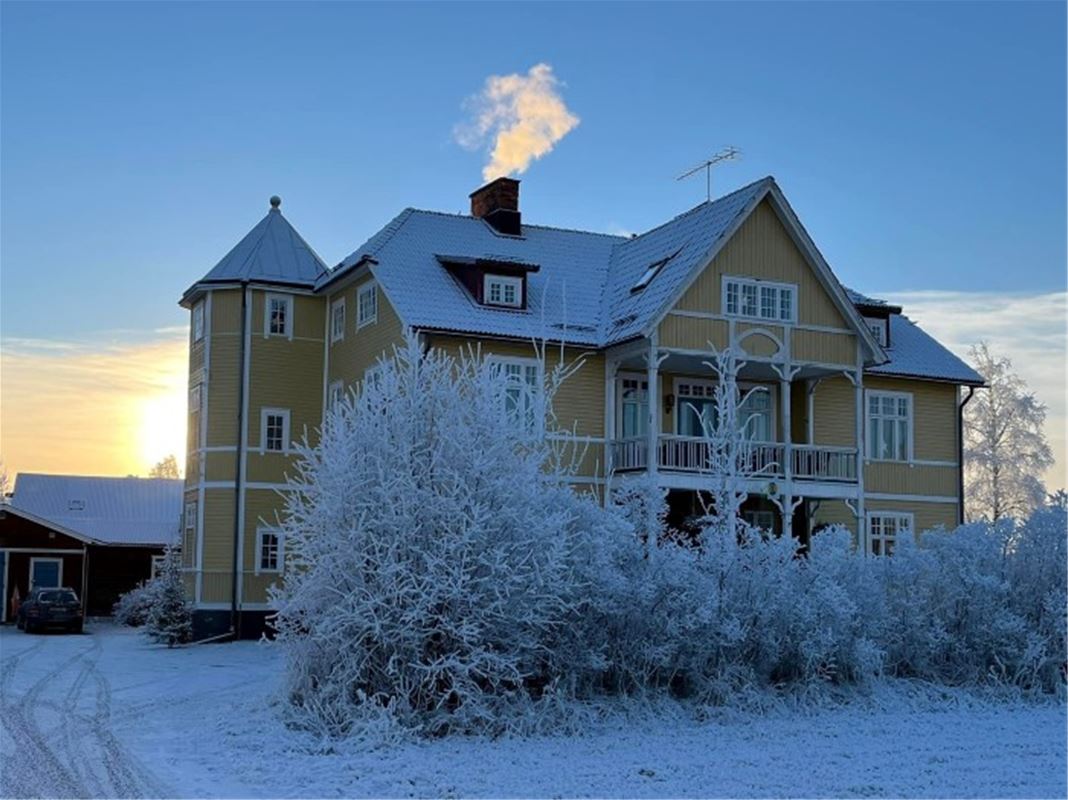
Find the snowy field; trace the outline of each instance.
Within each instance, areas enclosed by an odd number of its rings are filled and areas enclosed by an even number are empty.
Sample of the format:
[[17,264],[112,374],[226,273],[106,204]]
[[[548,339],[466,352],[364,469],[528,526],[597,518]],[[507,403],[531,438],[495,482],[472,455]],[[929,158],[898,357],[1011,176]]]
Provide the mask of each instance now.
[[684,718],[646,723],[608,723],[586,736],[515,740],[450,740],[371,750],[347,742],[330,751],[282,728],[271,705],[281,663],[276,647],[264,644],[208,645],[169,651],[150,645],[131,630],[96,624],[85,636],[28,635],[8,627],[0,630],[0,753],[0,796],[187,797],[265,797],[608,796],[631,797],[789,796],[1066,797],[1066,719],[1064,708],[953,703],[934,711],[902,704],[894,712],[872,710],[872,705],[807,713],[783,713],[762,717],[739,715],[701,724]]

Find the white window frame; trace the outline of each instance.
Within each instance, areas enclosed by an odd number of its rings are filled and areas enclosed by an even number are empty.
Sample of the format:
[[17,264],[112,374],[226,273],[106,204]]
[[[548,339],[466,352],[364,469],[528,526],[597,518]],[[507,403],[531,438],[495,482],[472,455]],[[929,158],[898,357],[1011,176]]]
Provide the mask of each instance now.
[[192,321],[193,339],[194,343],[201,341],[204,337],[205,333],[205,301],[200,301],[193,306],[192,313]]
[[[523,279],[519,277],[497,275],[499,274],[485,274],[483,280],[483,305],[508,308],[523,308]],[[514,292],[514,302],[505,301],[505,291],[510,286]],[[500,299],[496,301],[491,300],[491,294],[493,287],[500,287]]]
[[[283,531],[277,528],[268,526],[258,526],[256,532],[255,570],[253,574],[281,574],[284,570],[284,538]],[[263,567],[263,540],[266,534],[276,537],[276,566],[272,567]]]
[[[614,434],[616,438],[623,439],[625,418],[624,410],[628,402],[625,398],[625,382],[636,382],[639,395],[639,399],[629,403],[645,409],[639,418],[642,430],[638,433],[633,435],[633,439],[647,436],[648,426],[648,410],[649,396],[647,375],[642,373],[618,372],[616,379],[616,430]],[[644,391],[644,402],[640,398],[640,394]]]
[[[264,337],[283,337],[291,340],[293,336],[294,322],[293,316],[294,308],[293,297],[290,295],[274,293],[266,293],[264,308]],[[285,303],[285,320],[284,331],[280,333],[271,332],[271,316],[272,304],[275,300]]]
[[[794,284],[769,281],[741,276],[723,275],[721,283],[721,311],[724,316],[776,325],[793,325],[797,323],[798,285]],[[772,302],[773,316],[762,316],[762,290],[770,290],[774,292]],[[753,314],[743,313],[743,298],[747,293],[746,288],[752,289],[755,297]],[[790,290],[790,309],[789,318],[782,318],[782,290]],[[729,304],[730,289],[732,285],[737,287],[736,296],[736,308],[732,311]]]
[[[31,592],[34,587],[33,580],[35,565],[39,562],[43,563],[48,562],[53,562],[58,564],[58,576],[57,580],[58,584],[56,588],[63,588],[63,559],[60,557],[40,557],[34,556],[30,558],[28,581],[27,586]],[[48,589],[54,587],[44,587]]]
[[330,340],[331,344],[344,340],[346,327],[346,301],[343,296],[331,304],[330,315]]
[[[357,330],[377,322],[378,300],[377,283],[373,280],[365,283],[358,288],[356,294],[356,328]],[[371,314],[365,316],[364,301],[365,296],[371,296],[372,310]]]
[[361,382],[361,386],[365,386],[371,383],[377,384],[380,379],[383,369],[383,364],[379,362],[368,367],[364,371]]
[[888,345],[887,336],[887,329],[888,321],[880,318],[868,317],[863,317],[863,322],[878,342],[880,346],[886,347]]
[[151,555],[150,575],[150,579],[154,580],[159,574],[163,564],[165,563],[166,557],[165,555]]
[[[753,510],[746,510],[741,512],[742,519],[749,525],[770,534],[775,532],[775,512],[767,509],[755,509]],[[761,524],[760,520],[767,521],[767,525]]]
[[[290,411],[287,409],[265,407],[261,409],[260,440],[260,453],[275,453],[288,454],[290,450]],[[267,444],[267,424],[269,416],[281,416],[283,423],[283,436],[282,449],[268,449]]]
[[[901,534],[907,532],[911,535],[915,536],[914,516],[913,512],[906,512],[876,509],[866,512],[865,535],[865,550],[868,555],[875,555],[875,541],[880,542],[880,555],[887,555],[886,544],[896,544]],[[894,519],[896,528],[891,536],[881,532],[877,537],[873,532],[874,522],[876,518],[883,519]]]
[[336,409],[339,405],[344,396],[344,381],[337,380],[330,383],[328,390],[328,410],[332,411]]
[[[530,389],[526,379],[526,370],[533,366],[535,370],[535,384],[532,392],[527,394],[530,405],[528,409],[531,415],[531,428],[519,427],[520,432],[529,435],[540,435],[544,430],[545,419],[544,390],[544,375],[542,362],[538,358],[526,357],[488,355],[487,364],[506,370],[508,366],[520,367],[522,378],[520,385],[524,390]],[[503,408],[501,412],[507,416],[507,408]]]
[[[769,399],[770,439],[766,440],[753,439],[753,444],[771,444],[779,442],[779,415],[775,412],[779,408],[778,399],[778,390],[776,386],[758,382],[746,381],[738,381],[739,400],[743,398],[753,389],[762,389]],[[682,417],[681,411],[684,401],[680,387],[684,385],[692,387],[697,386],[701,387],[701,397],[710,399],[715,397],[713,393],[718,384],[715,380],[681,377],[676,377],[673,382],[673,388],[675,399],[675,407],[672,413],[673,418],[673,433],[678,436]],[[739,420],[745,413],[739,406]],[[746,422],[749,415],[745,415]]]
[[185,503],[184,512],[184,529],[186,532],[195,531],[196,527],[198,509],[196,500],[190,500]]
[[[887,463],[912,463],[914,459],[914,404],[913,393],[907,392],[869,389],[865,391],[864,416],[865,435],[864,448],[865,461]],[[872,455],[873,439],[872,415],[870,407],[872,398],[880,400],[885,398],[896,400],[906,399],[907,403],[905,454],[905,458],[896,458],[876,457]],[[882,420],[901,420],[900,416],[886,417],[881,414],[876,415]]]
[[203,398],[203,391],[201,383],[197,383],[190,388],[189,397],[189,414],[198,414],[202,410]]

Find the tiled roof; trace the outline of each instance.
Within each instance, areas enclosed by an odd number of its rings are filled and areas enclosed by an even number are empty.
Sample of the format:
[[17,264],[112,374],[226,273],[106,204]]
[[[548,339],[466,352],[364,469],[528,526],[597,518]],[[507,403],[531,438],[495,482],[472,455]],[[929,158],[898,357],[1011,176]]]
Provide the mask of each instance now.
[[893,313],[889,318],[890,330],[890,345],[886,350],[890,362],[865,369],[867,373],[914,377],[965,384],[981,385],[984,381],[978,373],[905,316]]
[[183,481],[175,479],[121,478],[18,473],[10,504],[16,511],[21,510],[96,543],[120,545],[145,545],[162,546],[176,542],[178,538],[182,503]]
[[259,223],[211,270],[197,283],[210,283],[246,281],[284,284],[311,287],[328,272],[325,264],[282,214],[278,207],[273,207]]

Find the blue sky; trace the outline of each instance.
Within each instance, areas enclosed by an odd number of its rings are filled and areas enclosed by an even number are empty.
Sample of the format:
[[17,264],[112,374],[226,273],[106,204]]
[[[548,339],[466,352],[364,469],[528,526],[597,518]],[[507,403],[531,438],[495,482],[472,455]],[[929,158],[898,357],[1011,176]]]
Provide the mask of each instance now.
[[522,176],[525,220],[596,230],[643,231],[704,199],[703,179],[677,184],[676,174],[727,143],[739,146],[745,157],[717,171],[716,190],[725,191],[773,173],[841,280],[863,290],[893,294],[925,290],[1046,293],[1065,290],[1065,6],[1061,3],[475,5],[3,3],[2,13],[2,180],[2,290],[0,332],[7,339],[123,342],[133,334],[186,324],[176,302],[182,290],[207,270],[266,212],[268,195],[282,194],[284,212],[329,264],[337,262],[406,205],[460,212],[480,180],[486,153],[458,146],[453,129],[467,117],[463,101],[481,90],[490,75],[523,74],[538,62],[552,65],[565,104],[582,121]]

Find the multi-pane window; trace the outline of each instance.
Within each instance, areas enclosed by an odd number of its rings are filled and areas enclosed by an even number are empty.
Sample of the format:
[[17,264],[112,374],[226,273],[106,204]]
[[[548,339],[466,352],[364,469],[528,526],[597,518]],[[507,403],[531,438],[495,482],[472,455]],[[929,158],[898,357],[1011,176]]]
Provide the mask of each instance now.
[[620,381],[620,429],[622,438],[629,438],[645,436],[648,429],[648,382],[635,377],[622,377]]
[[159,555],[153,555],[151,558],[150,579],[154,579],[162,573],[165,561],[165,556]]
[[203,301],[193,306],[192,317],[193,338],[194,342],[199,341],[203,338],[204,334],[205,309]]
[[786,284],[772,283],[750,279],[725,276],[723,280],[723,307],[726,315],[784,323],[793,323],[796,319],[796,287]]
[[196,501],[190,501],[185,504],[184,519],[184,527],[186,531],[191,531],[195,530],[197,521],[197,505]]
[[328,409],[333,410],[338,408],[344,397],[344,384],[341,380],[330,383],[328,395]]
[[715,425],[716,415],[716,406],[713,383],[707,382],[676,382],[677,407],[677,421],[678,433],[684,436],[705,437]]
[[284,452],[288,451],[289,425],[289,411],[277,409],[264,409],[262,413],[262,450],[270,452]]
[[532,433],[539,431],[540,424],[542,387],[540,365],[536,359],[518,358],[491,358],[491,362],[499,371],[505,382],[504,401],[504,412],[509,422],[521,431]]
[[754,390],[742,389],[743,393],[749,391],[739,408],[740,424],[744,426],[750,440],[761,442],[769,442],[774,440],[774,420],[772,396],[770,391],[765,388],[758,388]]
[[887,322],[881,319],[864,317],[864,321],[867,326],[875,338],[881,346],[887,346]]
[[278,530],[265,528],[259,528],[257,532],[257,572],[281,572],[283,563],[282,537]]
[[485,304],[512,307],[522,307],[522,278],[493,275],[485,275],[484,280],[484,300]]
[[868,542],[869,552],[873,555],[891,555],[896,543],[900,537],[912,531],[913,523],[911,514],[880,512],[869,512],[868,517]]
[[331,307],[331,343],[344,339],[346,310],[345,299],[341,298],[333,303]]
[[189,413],[194,414],[199,413],[202,407],[202,384],[197,384],[190,388],[189,399]]
[[912,424],[912,397],[909,393],[868,391],[867,396],[867,457],[872,460],[893,461],[909,461],[911,452]]
[[269,335],[290,336],[292,320],[292,298],[284,295],[268,295],[266,311],[267,315],[267,331]]
[[360,287],[357,291],[357,329],[373,323],[377,321],[377,285],[373,282],[368,282]]
[[745,522],[752,527],[768,533],[774,533],[775,515],[773,511],[765,510],[746,510],[742,512],[742,517]]

